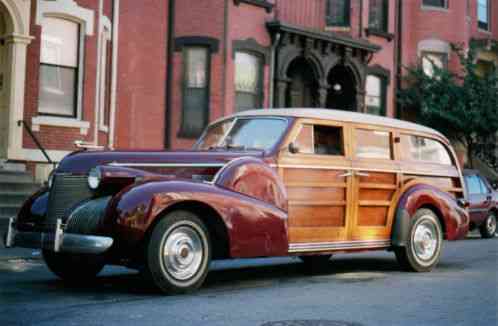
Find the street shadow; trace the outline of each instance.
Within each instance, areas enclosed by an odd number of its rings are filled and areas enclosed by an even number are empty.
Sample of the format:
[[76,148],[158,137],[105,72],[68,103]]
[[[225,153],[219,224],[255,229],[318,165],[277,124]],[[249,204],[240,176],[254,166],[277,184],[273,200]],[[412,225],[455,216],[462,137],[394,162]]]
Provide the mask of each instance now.
[[[343,257],[332,259],[328,265],[315,268],[310,268],[296,259],[287,259],[281,263],[274,263],[270,258],[267,265],[262,258],[260,265],[244,267],[244,259],[226,263],[224,268],[211,270],[208,275],[204,284],[200,290],[199,294],[206,294],[233,291],[250,288],[269,287],[279,284],[283,285],[298,282],[308,283],[327,282],[345,282],[345,280],[335,279],[334,275],[354,273],[396,273],[402,271],[394,258],[365,258]],[[91,282],[74,284],[75,283],[66,283],[57,279],[30,281],[24,281],[21,287],[30,289],[40,293],[48,293],[52,296],[63,296],[69,293],[73,296],[89,297],[93,300],[106,300],[120,295],[129,296],[163,296],[151,282],[143,277],[139,272],[123,269],[122,273],[112,271],[112,274],[105,273]]]

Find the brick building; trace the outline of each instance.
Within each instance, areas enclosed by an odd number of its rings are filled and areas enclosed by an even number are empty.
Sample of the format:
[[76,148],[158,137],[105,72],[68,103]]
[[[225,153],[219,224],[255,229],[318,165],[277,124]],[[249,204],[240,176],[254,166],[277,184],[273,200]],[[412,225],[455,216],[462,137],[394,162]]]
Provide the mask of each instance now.
[[402,66],[421,62],[429,74],[431,62],[457,68],[457,59],[450,52],[450,42],[470,43],[475,42],[481,46],[479,63],[484,71],[498,65],[498,4],[494,0],[167,0],[0,0],[0,162],[21,162],[42,181],[51,167],[35,142],[35,138],[54,162],[76,148],[75,143],[98,148],[188,148],[208,122],[239,110],[258,107],[325,107],[359,111],[391,116],[410,116],[406,112],[402,114],[396,105],[396,90],[401,84]]

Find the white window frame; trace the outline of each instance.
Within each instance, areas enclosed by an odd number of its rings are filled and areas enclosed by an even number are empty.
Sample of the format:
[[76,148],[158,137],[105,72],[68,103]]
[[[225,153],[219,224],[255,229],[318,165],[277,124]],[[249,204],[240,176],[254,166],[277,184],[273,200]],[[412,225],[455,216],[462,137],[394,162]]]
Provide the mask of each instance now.
[[99,56],[100,78],[98,82],[100,91],[99,96],[99,130],[107,133],[109,130],[109,124],[105,125],[106,103],[106,96],[106,92],[109,85],[107,83],[108,69],[112,68],[107,66],[109,53],[108,52],[108,45],[112,39],[112,33],[111,26],[109,20],[103,19],[103,23],[101,36],[101,52]]
[[60,126],[76,128],[80,128],[82,135],[86,135],[90,126],[89,122],[83,120],[83,106],[82,108],[84,89],[83,85],[85,68],[84,64],[85,60],[85,49],[86,45],[85,40],[85,36],[92,36],[94,31],[94,11],[80,6],[73,0],[57,0],[53,1],[37,1],[36,24],[41,26],[44,18],[48,17],[68,20],[80,25],[79,46],[78,77],[77,91],[76,118],[54,117],[41,115],[32,117],[32,127],[34,131],[39,131],[39,125]]

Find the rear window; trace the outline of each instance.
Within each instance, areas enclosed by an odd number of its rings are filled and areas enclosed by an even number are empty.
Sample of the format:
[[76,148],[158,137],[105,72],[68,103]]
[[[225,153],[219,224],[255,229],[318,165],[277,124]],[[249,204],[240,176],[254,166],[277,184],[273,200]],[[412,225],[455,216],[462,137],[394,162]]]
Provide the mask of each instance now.
[[451,158],[445,146],[439,142],[439,141],[424,137],[412,135],[401,135],[401,145],[404,158],[408,160],[448,165],[452,164]]
[[390,132],[384,131],[371,130],[361,129],[357,129],[356,132],[357,136],[356,138],[357,142],[356,147],[356,157],[359,158],[392,159],[391,141]]

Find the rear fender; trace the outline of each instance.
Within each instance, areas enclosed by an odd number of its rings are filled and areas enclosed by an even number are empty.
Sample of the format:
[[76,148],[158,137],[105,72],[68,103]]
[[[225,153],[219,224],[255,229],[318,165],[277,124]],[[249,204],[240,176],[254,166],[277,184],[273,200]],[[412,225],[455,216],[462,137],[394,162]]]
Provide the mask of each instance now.
[[287,253],[288,246],[287,235],[287,214],[280,209],[261,200],[254,198],[217,186],[213,183],[197,182],[186,180],[175,180],[173,181],[152,181],[128,187],[113,199],[104,220],[103,228],[108,232],[112,232],[119,243],[128,247],[135,247],[143,241],[150,227],[176,204],[193,202],[209,206],[215,211],[222,220],[227,230],[230,257],[250,257],[283,255]]
[[469,217],[467,211],[460,207],[455,199],[445,192],[431,185],[425,184],[415,184],[407,188],[400,197],[398,203],[395,215],[392,234],[392,242],[393,246],[405,246],[409,238],[409,231],[411,220],[417,210],[424,207],[432,209],[439,219],[442,225],[445,239],[450,240],[455,240],[462,239],[468,231],[469,225]]

